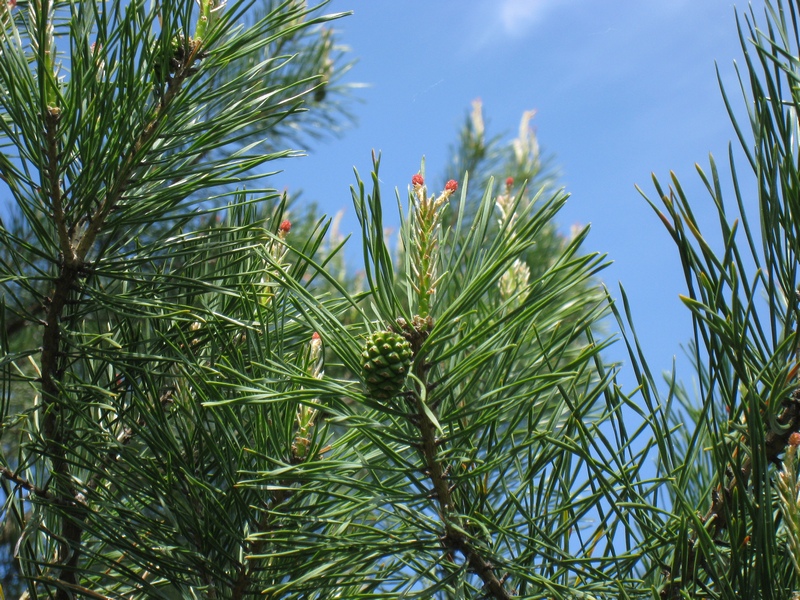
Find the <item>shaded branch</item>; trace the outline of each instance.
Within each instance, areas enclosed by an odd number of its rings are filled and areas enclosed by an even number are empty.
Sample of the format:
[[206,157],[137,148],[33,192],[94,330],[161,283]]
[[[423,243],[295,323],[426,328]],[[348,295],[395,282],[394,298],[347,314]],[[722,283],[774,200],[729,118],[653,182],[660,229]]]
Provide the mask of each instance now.
[[7,467],[3,467],[0,471],[0,475],[4,478],[10,481],[34,495],[50,500],[55,500],[55,496],[47,490],[38,487],[16,473]]
[[[241,563],[238,576],[231,593],[232,600],[239,600],[252,594],[249,590],[253,582],[253,577],[258,567],[253,555],[258,555],[266,543],[266,535],[248,541],[249,548],[245,559],[246,563]],[[259,533],[263,534],[271,528],[269,521],[271,514],[291,498],[292,492],[286,489],[275,489],[268,510],[264,511],[263,516],[258,524]],[[285,481],[283,485],[289,485]]]
[[6,322],[5,334],[6,338],[10,338],[23,330],[26,326],[37,323],[36,321],[32,321],[31,318],[43,313],[45,309],[44,305],[40,303],[36,303],[27,308],[27,313],[31,316],[27,317],[22,317],[18,316],[14,319]]

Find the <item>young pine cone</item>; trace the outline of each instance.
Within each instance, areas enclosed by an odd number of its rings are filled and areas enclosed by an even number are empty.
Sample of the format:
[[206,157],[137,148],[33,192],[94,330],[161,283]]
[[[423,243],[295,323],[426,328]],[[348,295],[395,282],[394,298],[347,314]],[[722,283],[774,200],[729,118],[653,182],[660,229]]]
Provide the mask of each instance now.
[[388,331],[379,331],[370,335],[367,341],[365,349],[362,353],[362,378],[371,396],[376,399],[389,399],[400,393],[410,366],[413,353],[409,342],[399,334]]

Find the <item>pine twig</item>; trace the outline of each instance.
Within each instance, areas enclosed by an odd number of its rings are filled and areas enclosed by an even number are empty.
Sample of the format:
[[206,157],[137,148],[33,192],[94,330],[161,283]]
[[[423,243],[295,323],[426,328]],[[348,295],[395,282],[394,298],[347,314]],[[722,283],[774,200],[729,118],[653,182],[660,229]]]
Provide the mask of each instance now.
[[442,444],[436,437],[436,427],[423,407],[423,399],[415,393],[418,412],[416,421],[421,435],[421,448],[426,466],[425,470],[433,485],[433,496],[437,498],[439,506],[439,513],[444,525],[444,535],[440,538],[443,546],[453,553],[460,552],[466,559],[470,569],[477,574],[483,582],[487,596],[501,600],[509,600],[513,597],[504,587],[505,578],[497,578],[494,566],[468,538],[465,534],[463,524],[458,516],[459,512],[455,504],[451,488],[447,480],[446,470],[437,457],[437,448]]
[[56,499],[52,493],[45,489],[40,488],[17,474],[7,467],[3,467],[0,471],[0,475],[4,478],[8,480],[32,494],[45,499],[52,500]]

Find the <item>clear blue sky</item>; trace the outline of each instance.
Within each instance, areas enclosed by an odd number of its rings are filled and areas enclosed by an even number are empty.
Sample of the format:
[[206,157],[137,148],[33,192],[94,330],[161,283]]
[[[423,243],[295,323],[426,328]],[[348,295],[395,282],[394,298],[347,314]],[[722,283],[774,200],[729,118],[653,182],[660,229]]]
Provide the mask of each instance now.
[[[536,109],[535,125],[543,149],[554,156],[570,199],[558,222],[566,231],[574,222],[593,226],[585,249],[606,252],[615,263],[602,277],[617,297],[618,281],[628,290],[639,333],[655,372],[667,369],[691,334],[689,315],[677,298],[685,287],[676,251],[661,223],[634,188],[635,183],[652,192],[651,171],[665,181],[671,169],[677,173],[700,213],[712,214],[711,204],[695,173],[694,164],[706,165],[709,151],[724,165],[732,130],[720,95],[715,70],[715,60],[733,98],[738,99],[733,61],[741,59],[733,3],[716,0],[691,0],[590,2],[586,0],[460,0],[424,1],[332,0],[331,11],[353,10],[355,14],[335,23],[339,41],[349,45],[358,61],[349,79],[371,86],[356,93],[364,102],[353,107],[359,122],[340,139],[316,144],[309,157],[283,163],[284,172],[271,183],[304,190],[303,198],[316,201],[330,215],[345,207],[344,232],[355,232],[356,223],[349,195],[354,165],[367,177],[372,148],[383,153],[381,178],[390,199],[396,186],[404,193],[424,154],[430,174],[443,172],[451,145],[473,99],[482,98],[489,132],[514,134],[523,110]],[[608,358],[623,359],[624,345],[616,344]]]

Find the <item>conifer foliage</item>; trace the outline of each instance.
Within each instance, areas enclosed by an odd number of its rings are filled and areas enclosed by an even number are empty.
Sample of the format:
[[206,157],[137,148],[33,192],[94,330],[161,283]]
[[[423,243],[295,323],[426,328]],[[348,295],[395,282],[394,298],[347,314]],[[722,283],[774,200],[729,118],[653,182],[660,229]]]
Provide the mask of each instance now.
[[692,394],[671,375],[667,392],[661,391],[640,351],[631,356],[641,384],[641,398],[652,424],[660,471],[667,479],[660,507],[665,509],[644,537],[660,536],[666,542],[648,555],[655,588],[664,599],[693,597],[786,599],[800,595],[797,546],[799,494],[794,482],[798,467],[796,447],[800,428],[800,382],[798,378],[798,311],[800,304],[798,273],[800,206],[797,193],[800,168],[798,129],[800,58],[800,5],[795,1],[764,1],[761,12],[753,8],[738,19],[745,64],[739,75],[744,102],[736,102],[722,89],[743,159],[732,148],[728,161],[732,178],[728,185],[712,157],[708,169],[697,168],[714,216],[711,226],[698,216],[700,200],[690,200],[674,174],[668,188],[654,177],[656,198],[649,201],[676,244],[688,287],[681,298],[693,317],[694,334],[689,351],[695,371]]
[[[402,253],[397,263],[385,244],[376,159],[371,194],[358,179],[352,195],[362,228],[367,290],[355,293],[325,270],[335,249],[324,243],[328,222],[293,229],[275,192],[241,191],[270,161],[288,155],[279,140],[331,117],[313,118],[313,109],[335,98],[336,61],[325,15],[293,0],[256,12],[247,0],[83,3],[39,1],[4,7],[0,81],[4,148],[0,170],[18,211],[2,228],[3,337],[2,390],[3,462],[4,511],[17,570],[29,598],[211,598],[506,597],[619,586],[615,560],[586,563],[585,556],[614,537],[619,518],[607,515],[598,526],[578,526],[600,506],[611,507],[612,476],[596,470],[595,458],[577,441],[619,419],[600,393],[605,380],[589,328],[605,310],[601,296],[569,294],[588,285],[604,259],[578,251],[585,232],[565,242],[533,277],[524,259],[565,200],[563,192],[514,197],[508,185],[500,206],[491,182],[467,210],[466,177],[430,194],[421,173],[414,177],[402,222]],[[319,35],[290,50],[304,31]]]
[[[267,3],[254,8],[253,2],[4,2],[0,16],[1,179],[15,205],[2,227],[3,343],[3,392],[2,399],[4,516],[15,567],[26,583],[28,597],[244,597],[284,577],[248,559],[262,544],[249,536],[264,532],[282,493],[268,494],[238,487],[247,474],[267,468],[266,455],[291,460],[291,446],[275,452],[268,432],[293,432],[300,403],[279,417],[253,404],[236,411],[206,407],[227,397],[258,395],[248,382],[266,377],[259,366],[270,363],[270,345],[287,346],[299,368],[315,374],[296,338],[311,339],[296,320],[280,320],[286,304],[271,272],[279,268],[300,279],[305,261],[287,267],[281,202],[274,193],[232,194],[268,162],[291,152],[273,149],[288,129],[297,134],[314,125],[314,108],[335,98],[337,56],[328,24],[334,17],[299,2]],[[303,428],[311,428],[314,413],[304,412]],[[307,241],[313,255],[320,231]]]
[[[620,309],[596,282],[606,258],[582,250],[588,227],[561,236],[553,223],[566,198],[542,158],[526,112],[513,144],[486,139],[480,103],[473,106],[444,186],[431,184],[423,165],[398,203],[383,201],[377,155],[366,181],[357,174],[352,192],[363,256],[364,289],[338,277],[341,245],[328,241],[331,221],[291,223],[283,196],[261,186],[268,162],[290,156],[290,145],[345,117],[338,79],[347,67],[335,46],[329,16],[299,0],[254,4],[249,0],[111,0],[106,3],[18,0],[0,8],[0,178],[14,204],[0,226],[0,425],[2,429],[3,543],[10,557],[4,591],[22,598],[319,598],[789,598],[800,590],[797,450],[800,427],[797,351],[797,213],[798,4],[768,4],[762,29],[752,13],[743,20],[749,130],[734,124],[757,183],[759,227],[734,169],[733,207],[724,203],[717,167],[702,176],[718,212],[723,248],[715,252],[676,179],[668,191],[656,182],[658,213],[678,247],[687,278],[686,304],[695,318],[696,399],[672,377],[664,393],[637,346],[624,298]],[[618,316],[640,387],[628,396],[617,383],[618,366],[606,364],[600,322],[611,310]],[[400,246],[392,250],[385,237],[385,207],[399,204]]]

